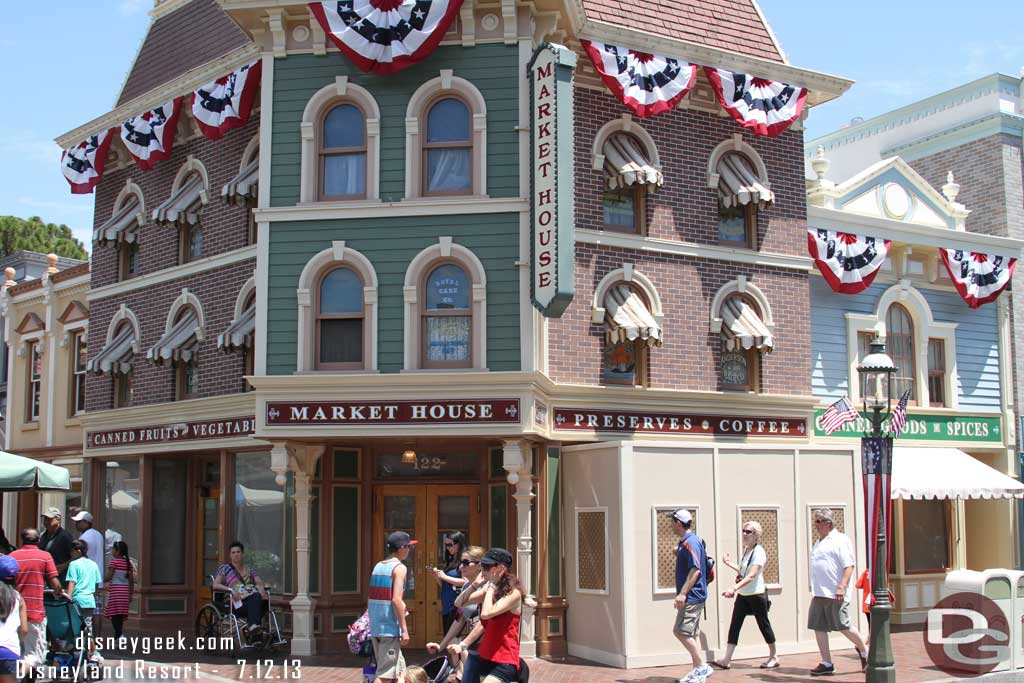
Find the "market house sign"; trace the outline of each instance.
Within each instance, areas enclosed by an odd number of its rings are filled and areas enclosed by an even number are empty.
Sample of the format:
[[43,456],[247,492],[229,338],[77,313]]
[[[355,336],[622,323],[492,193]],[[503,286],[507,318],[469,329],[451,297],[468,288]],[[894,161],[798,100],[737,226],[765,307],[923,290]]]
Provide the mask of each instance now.
[[584,409],[554,408],[554,426],[555,430],[634,433],[640,432],[726,436],[804,438],[807,432],[805,420],[793,418],[708,415],[596,410]]
[[519,399],[461,399],[453,400],[346,402],[268,402],[266,408],[266,425],[320,425],[343,426],[426,424],[471,424],[516,423],[520,421]]
[[545,317],[559,318],[574,297],[574,250],[575,244],[573,187],[574,169],[573,132],[573,71],[576,64],[576,54],[561,45],[543,43],[535,51],[527,67],[527,75],[531,89],[532,170],[531,209],[533,241],[532,248],[532,294],[534,304]]
[[[1001,418],[997,416],[989,417],[977,416],[909,414],[907,425],[899,436],[899,440],[934,441],[955,441],[981,443],[1002,443]],[[814,432],[816,437],[836,437],[859,438],[870,429],[870,417],[863,412],[858,420],[844,424],[839,430],[827,435],[819,426],[819,419],[826,410],[820,409],[815,412]],[[883,424],[883,428],[888,429],[888,419]]]
[[255,425],[255,416],[246,416],[193,422],[189,422],[95,431],[88,431],[86,439],[86,447],[90,449],[185,442],[192,441],[246,436],[254,433]]

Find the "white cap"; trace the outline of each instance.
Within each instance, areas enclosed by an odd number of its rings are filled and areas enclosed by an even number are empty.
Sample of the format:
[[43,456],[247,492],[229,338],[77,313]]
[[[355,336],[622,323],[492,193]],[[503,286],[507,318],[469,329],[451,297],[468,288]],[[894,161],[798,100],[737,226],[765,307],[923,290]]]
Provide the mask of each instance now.
[[684,524],[690,524],[692,521],[692,515],[688,510],[684,509],[680,509],[670,514],[672,518]]
[[73,521],[86,521],[92,524],[93,520],[93,517],[90,512],[84,510],[79,512],[70,519]]

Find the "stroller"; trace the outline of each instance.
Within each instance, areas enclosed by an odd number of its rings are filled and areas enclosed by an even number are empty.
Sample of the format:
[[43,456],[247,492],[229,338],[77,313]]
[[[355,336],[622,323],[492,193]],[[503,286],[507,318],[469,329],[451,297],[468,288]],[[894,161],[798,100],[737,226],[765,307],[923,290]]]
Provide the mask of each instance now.
[[[422,665],[422,667],[430,679],[431,683],[449,683],[456,680],[454,676],[456,672],[457,668],[448,655],[440,655]],[[519,666],[519,671],[517,679],[518,683],[529,683],[529,667],[523,659],[520,659]]]
[[89,661],[87,647],[79,648],[86,640],[81,636],[85,630],[84,621],[76,605],[66,596],[56,597],[48,590],[44,595],[44,604],[47,620],[46,635],[48,651],[46,665],[54,668],[54,680],[93,681],[102,679],[102,669],[97,663]]

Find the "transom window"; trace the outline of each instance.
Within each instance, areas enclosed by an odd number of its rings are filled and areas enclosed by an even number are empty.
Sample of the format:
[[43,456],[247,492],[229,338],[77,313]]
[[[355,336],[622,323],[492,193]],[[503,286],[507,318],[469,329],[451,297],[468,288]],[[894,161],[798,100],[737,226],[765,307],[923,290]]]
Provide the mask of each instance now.
[[424,195],[472,194],[472,154],[473,150],[470,108],[461,99],[449,96],[434,101],[429,107],[426,118],[426,128],[423,147],[424,179]]
[[361,369],[364,365],[364,327],[363,282],[355,271],[346,267],[338,267],[327,272],[319,282],[317,308],[317,369]]
[[472,317],[472,282],[463,268],[455,263],[446,263],[430,269],[424,284],[425,293],[422,312],[424,345],[423,354],[423,367],[471,367],[472,362],[471,343]]
[[917,400],[916,383],[916,368],[914,342],[914,330],[912,318],[906,308],[899,304],[892,304],[888,309],[886,318],[887,350],[897,369],[894,379],[893,398],[898,399],[909,389],[909,403],[916,404]]
[[343,199],[364,198],[366,194],[367,145],[365,113],[353,103],[341,103],[328,110],[323,119],[321,130],[319,199]]
[[70,414],[75,415],[85,411],[86,374],[88,359],[88,352],[86,335],[85,331],[77,331],[73,333],[71,362],[72,366],[72,382],[70,400]]

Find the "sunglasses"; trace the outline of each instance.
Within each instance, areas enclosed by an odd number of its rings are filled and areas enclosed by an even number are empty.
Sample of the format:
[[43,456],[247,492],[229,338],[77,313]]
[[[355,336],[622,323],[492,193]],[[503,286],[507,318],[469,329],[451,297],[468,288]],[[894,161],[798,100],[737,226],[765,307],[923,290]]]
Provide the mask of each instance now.
[[457,544],[453,542],[445,542],[444,545],[446,548],[455,547],[456,547]]
[[476,561],[463,559],[459,563],[461,567],[466,567],[475,564],[479,564],[479,561]]
[[753,530],[747,529],[743,529],[742,532],[745,535],[752,534],[753,532]]

